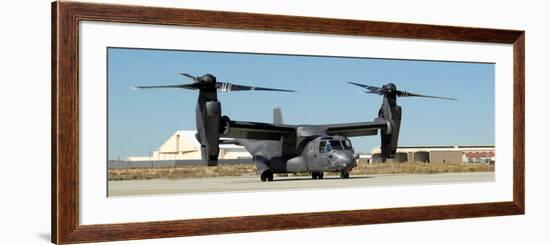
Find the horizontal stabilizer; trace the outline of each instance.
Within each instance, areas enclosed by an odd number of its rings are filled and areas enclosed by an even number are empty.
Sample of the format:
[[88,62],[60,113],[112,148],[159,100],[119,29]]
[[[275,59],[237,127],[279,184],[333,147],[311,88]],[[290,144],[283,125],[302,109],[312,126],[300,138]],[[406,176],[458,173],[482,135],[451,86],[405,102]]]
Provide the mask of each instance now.
[[279,108],[274,108],[273,111],[273,123],[276,124],[283,124],[282,110]]

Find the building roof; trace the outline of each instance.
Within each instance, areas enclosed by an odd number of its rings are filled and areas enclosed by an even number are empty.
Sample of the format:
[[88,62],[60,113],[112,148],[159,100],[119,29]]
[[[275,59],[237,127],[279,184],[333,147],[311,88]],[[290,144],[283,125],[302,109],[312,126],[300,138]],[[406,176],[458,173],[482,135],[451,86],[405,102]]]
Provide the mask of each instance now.
[[[419,146],[401,146],[397,147],[397,152],[406,152],[429,151],[461,151],[465,152],[480,151],[493,151],[494,153],[495,147],[492,145],[421,145]],[[372,149],[372,154],[376,154],[381,152],[380,147],[377,147]]]
[[196,149],[200,149],[200,142],[197,140],[195,135],[197,131],[193,130],[178,130],[173,134],[175,135],[179,134],[190,140],[192,144]]

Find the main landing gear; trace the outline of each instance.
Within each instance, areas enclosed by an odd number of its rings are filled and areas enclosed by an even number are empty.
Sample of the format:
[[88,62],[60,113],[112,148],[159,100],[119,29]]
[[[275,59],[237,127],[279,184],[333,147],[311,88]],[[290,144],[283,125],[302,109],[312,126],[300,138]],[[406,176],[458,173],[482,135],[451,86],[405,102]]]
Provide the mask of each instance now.
[[273,172],[269,170],[267,170],[262,173],[260,177],[262,182],[269,181],[273,181]]
[[323,179],[324,175],[324,173],[322,172],[311,172],[312,179]]
[[342,172],[341,170],[340,177],[340,178],[344,179],[348,179],[350,176],[349,172],[348,172],[344,170]]

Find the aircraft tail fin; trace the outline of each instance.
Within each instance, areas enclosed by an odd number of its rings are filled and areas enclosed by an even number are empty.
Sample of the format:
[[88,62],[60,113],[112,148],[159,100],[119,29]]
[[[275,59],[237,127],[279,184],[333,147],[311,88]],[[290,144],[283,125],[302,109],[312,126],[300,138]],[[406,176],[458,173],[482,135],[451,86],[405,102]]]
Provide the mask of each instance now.
[[278,107],[273,109],[273,123],[276,124],[283,124],[283,120],[281,108]]

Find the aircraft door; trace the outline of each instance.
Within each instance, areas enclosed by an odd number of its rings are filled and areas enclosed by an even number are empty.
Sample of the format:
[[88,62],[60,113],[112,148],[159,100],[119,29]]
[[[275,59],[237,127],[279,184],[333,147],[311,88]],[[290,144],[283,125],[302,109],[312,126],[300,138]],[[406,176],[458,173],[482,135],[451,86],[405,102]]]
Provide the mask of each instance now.
[[321,167],[319,160],[321,158],[319,152],[319,140],[313,140],[307,144],[306,149],[305,147],[306,168],[311,171],[318,171],[322,168]]
[[329,142],[325,140],[321,140],[318,147],[317,148],[318,155],[317,162],[317,166],[322,169],[329,167],[330,163],[328,159],[332,151],[332,148]]
[[306,167],[308,170],[314,168],[315,168],[316,162],[318,161],[319,153],[317,149],[318,141],[312,141],[308,143],[306,150],[306,159],[307,159],[306,163]]

